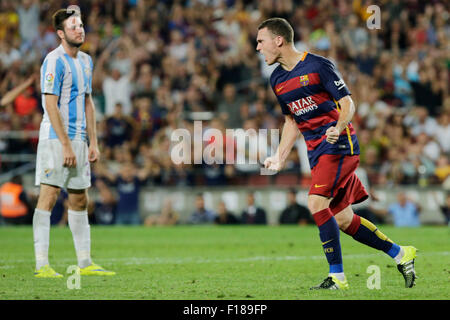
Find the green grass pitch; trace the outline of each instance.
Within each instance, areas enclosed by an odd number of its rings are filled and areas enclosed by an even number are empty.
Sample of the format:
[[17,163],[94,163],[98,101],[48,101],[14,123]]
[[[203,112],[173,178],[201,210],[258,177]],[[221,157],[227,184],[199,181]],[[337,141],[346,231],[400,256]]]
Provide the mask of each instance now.
[[[140,227],[105,227],[91,226],[92,254],[94,261],[107,269],[116,271],[118,275],[111,277],[81,277],[80,289],[69,289],[67,284],[71,274],[67,273],[67,267],[77,264],[71,234],[68,228],[52,227],[50,239],[50,262],[56,271],[64,275],[64,279],[37,279],[33,277],[34,265],[32,227],[0,227],[0,300],[15,299],[51,299],[86,299],[107,300],[111,299],[140,300],[144,299],[171,300],[247,300],[372,299],[381,300],[450,299],[450,228],[444,227],[396,228],[387,225],[379,228],[389,237],[401,245],[414,245],[420,250],[416,259],[417,285],[411,289],[404,288],[404,281],[393,261],[387,255],[358,243],[341,232],[341,239],[345,270],[350,286],[349,291],[310,291],[310,287],[317,284],[326,277],[328,269],[316,226],[300,227],[261,227],[245,226],[231,227],[209,226],[183,226],[150,228]],[[373,273],[367,272],[370,265],[378,266],[380,271],[380,289],[369,289],[366,284]]]

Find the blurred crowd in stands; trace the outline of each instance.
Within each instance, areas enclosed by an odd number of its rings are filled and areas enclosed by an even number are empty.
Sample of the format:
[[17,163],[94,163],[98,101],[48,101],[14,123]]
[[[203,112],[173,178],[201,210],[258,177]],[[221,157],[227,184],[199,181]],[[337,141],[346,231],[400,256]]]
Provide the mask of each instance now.
[[[205,141],[194,132],[194,120],[202,120],[202,129],[215,128],[222,132],[223,146],[231,144],[236,151],[235,139],[226,135],[226,129],[280,129],[284,117],[268,82],[272,67],[268,67],[255,50],[257,27],[264,19],[275,16],[286,18],[294,27],[296,48],[325,56],[335,62],[352,94],[357,110],[353,120],[361,148],[361,167],[367,176],[369,184],[390,186],[410,184],[450,186],[450,97],[449,93],[450,49],[449,3],[445,1],[394,0],[390,1],[336,0],[186,0],[48,1],[28,0],[14,1],[0,0],[0,97],[38,72],[44,56],[60,44],[52,27],[51,16],[58,9],[74,4],[80,5],[87,38],[81,49],[92,56],[94,64],[93,95],[97,110],[98,133],[102,159],[93,169],[93,184],[101,194],[104,186],[126,187],[138,188],[143,185],[180,186],[248,184],[276,184],[276,177],[260,177],[260,165],[176,163],[171,160],[172,134],[176,129],[187,129],[191,136],[206,145],[219,142],[213,136]],[[36,153],[37,136],[32,133],[39,129],[42,113],[39,80],[11,103],[0,110],[0,174],[15,168],[30,160],[11,157]],[[309,168],[303,144],[300,139],[291,154],[285,170],[279,175],[291,177],[290,183],[299,186],[308,184]],[[381,29],[367,29],[366,21],[370,14],[365,10],[372,3],[381,7]],[[270,138],[264,147],[271,151]]]
[[[231,204],[222,197],[215,204],[210,201],[206,202],[206,194],[198,192],[192,200],[192,204],[184,203],[182,207],[176,205],[176,197],[173,193],[167,192],[162,196],[159,210],[143,214],[140,210],[139,189],[134,189],[122,181],[123,185],[118,187],[118,195],[101,179],[97,179],[95,185],[99,194],[90,201],[88,207],[88,216],[90,224],[97,225],[143,225],[147,227],[162,226],[170,226],[183,224],[192,225],[289,225],[315,225],[312,216],[304,201],[299,200],[299,190],[293,187],[285,190],[286,200],[278,198],[282,204],[270,220],[268,209],[261,202],[261,195],[249,188],[246,192],[244,203],[234,203],[233,207],[242,208],[237,210],[230,210]],[[408,196],[404,191],[400,190],[396,195],[396,199],[387,205],[376,205],[376,196],[369,204],[353,206],[354,212],[376,224],[391,224],[397,227],[417,227],[422,225],[422,204]],[[3,200],[12,190],[16,189],[18,205],[11,207],[6,204],[14,201],[0,203],[0,225],[18,225],[31,224],[35,205],[37,200],[35,195],[26,191],[23,187],[23,182],[20,176],[14,176],[11,181],[0,186],[0,196]],[[67,226],[68,220],[68,197],[66,191],[62,190],[52,211],[51,220],[51,225]],[[443,222],[438,224],[446,224],[450,227],[450,191],[441,199],[434,199],[439,203],[438,210]],[[184,206],[193,207],[192,211]]]

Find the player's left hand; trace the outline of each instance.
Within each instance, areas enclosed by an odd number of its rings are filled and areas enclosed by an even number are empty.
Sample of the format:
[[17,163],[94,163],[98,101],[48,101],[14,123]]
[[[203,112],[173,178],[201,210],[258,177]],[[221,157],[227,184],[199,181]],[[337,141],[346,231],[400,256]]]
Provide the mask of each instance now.
[[328,128],[325,134],[326,134],[326,141],[332,144],[336,143],[339,137],[339,132],[337,128],[333,126]]
[[99,147],[93,146],[89,146],[89,148],[88,153],[89,151],[88,158],[89,162],[94,163],[99,160],[100,156],[100,152],[98,148]]

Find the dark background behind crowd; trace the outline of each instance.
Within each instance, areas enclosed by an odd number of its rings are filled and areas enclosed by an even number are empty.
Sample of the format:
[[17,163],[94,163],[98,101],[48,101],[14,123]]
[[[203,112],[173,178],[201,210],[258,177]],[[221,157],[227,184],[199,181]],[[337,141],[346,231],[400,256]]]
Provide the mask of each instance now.
[[[203,129],[216,128],[222,132],[224,145],[230,144],[237,150],[236,141],[225,134],[225,129],[279,129],[283,122],[283,116],[268,82],[272,67],[268,67],[255,50],[257,27],[264,19],[275,16],[286,18],[294,27],[296,48],[329,57],[335,62],[351,92],[357,108],[353,121],[361,147],[361,166],[371,186],[432,185],[450,187],[450,106],[449,85],[450,53],[448,40],[450,35],[448,1],[395,0],[391,1],[333,0],[278,1],[274,0],[198,0],[176,1],[137,0],[47,1],[30,0],[14,1],[0,0],[0,97],[38,72],[44,56],[60,44],[51,24],[51,16],[58,9],[77,4],[81,9],[87,38],[81,49],[91,55],[94,63],[93,94],[97,109],[99,143],[103,160],[93,167],[93,186],[102,194],[102,188],[114,187],[120,192],[132,183],[137,192],[141,186],[269,185],[280,183],[301,186],[308,186],[309,170],[302,143],[296,144],[290,156],[285,170],[275,177],[262,177],[259,173],[260,165],[224,164],[175,164],[170,157],[172,132],[181,128],[189,130],[194,138],[194,120],[202,120]],[[36,152],[37,136],[33,134],[39,127],[42,116],[39,81],[0,111],[0,174],[21,166]],[[366,21],[370,14],[365,9],[373,3],[381,8],[381,29],[367,29]],[[271,151],[272,145],[268,142],[259,146]],[[204,145],[218,142],[212,137]]]

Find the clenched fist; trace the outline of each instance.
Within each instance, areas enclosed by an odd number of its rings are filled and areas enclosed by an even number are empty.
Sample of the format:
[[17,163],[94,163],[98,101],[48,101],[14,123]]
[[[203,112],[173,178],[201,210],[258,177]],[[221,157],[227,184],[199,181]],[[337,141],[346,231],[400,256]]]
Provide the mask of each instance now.
[[339,137],[340,132],[339,132],[337,128],[332,126],[328,128],[325,134],[326,134],[326,141],[332,144],[336,143]]
[[264,167],[269,170],[272,170],[277,172],[281,170],[284,166],[284,161],[281,161],[278,156],[271,156],[273,157],[268,157],[264,162]]

